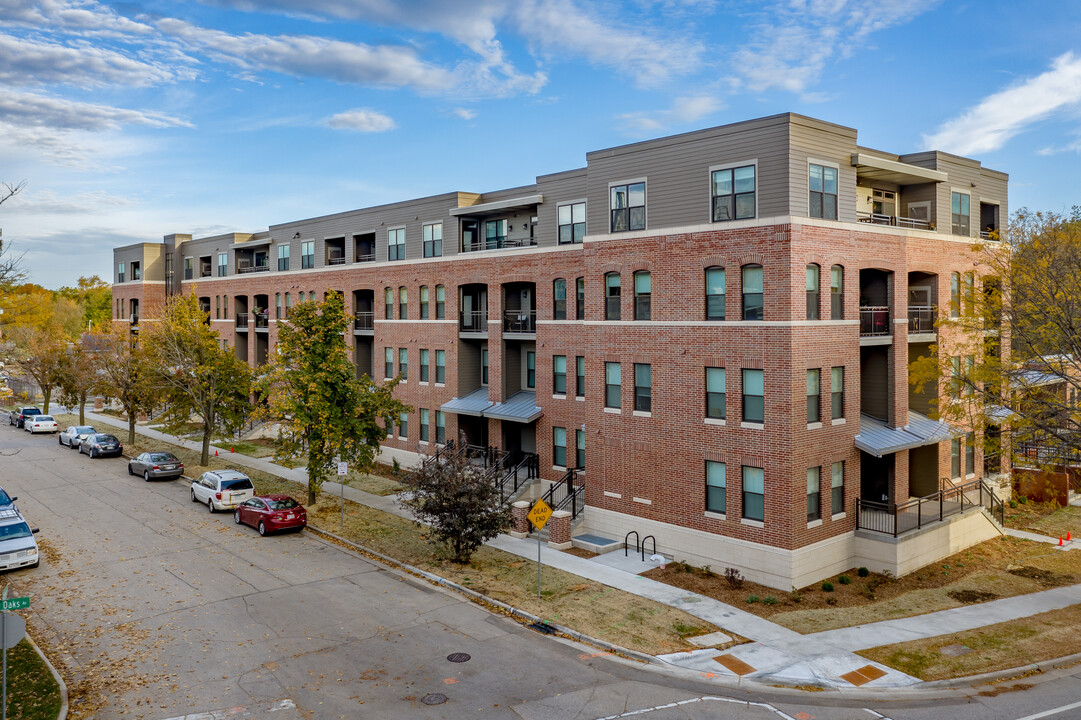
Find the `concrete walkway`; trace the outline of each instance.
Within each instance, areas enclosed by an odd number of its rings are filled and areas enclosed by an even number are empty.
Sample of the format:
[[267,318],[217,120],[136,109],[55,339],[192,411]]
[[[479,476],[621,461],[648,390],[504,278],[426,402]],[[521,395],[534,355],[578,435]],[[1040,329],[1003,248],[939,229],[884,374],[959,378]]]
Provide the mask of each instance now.
[[[882,676],[859,685],[871,688],[907,687],[920,683],[916,678],[867,660],[852,653],[872,647],[945,635],[1028,616],[1081,603],[1081,584],[915,616],[805,635],[719,601],[661,583],[607,564],[557,551],[542,544],[540,554],[542,564],[642,597],[670,606],[752,641],[723,652],[710,648],[659,656],[659,660],[699,672],[705,677],[755,681],[767,684],[823,685],[840,689],[855,687],[853,683],[840,677],[870,665],[881,671]],[[265,458],[254,458],[214,446],[221,458],[240,467],[261,470],[304,485],[308,481],[304,470],[284,468]],[[344,498],[409,520],[413,517],[397,503],[395,496],[377,496],[348,486],[344,487]],[[537,541],[500,535],[487,545],[527,559],[537,559]],[[139,425],[139,434],[199,451],[201,445]],[[111,416],[87,412],[88,422],[125,428],[127,423]],[[1021,531],[1007,531],[1009,535],[1056,544],[1059,540]],[[343,492],[339,483],[324,482],[323,492],[336,496]],[[1065,549],[1081,548],[1081,542],[1074,540]]]

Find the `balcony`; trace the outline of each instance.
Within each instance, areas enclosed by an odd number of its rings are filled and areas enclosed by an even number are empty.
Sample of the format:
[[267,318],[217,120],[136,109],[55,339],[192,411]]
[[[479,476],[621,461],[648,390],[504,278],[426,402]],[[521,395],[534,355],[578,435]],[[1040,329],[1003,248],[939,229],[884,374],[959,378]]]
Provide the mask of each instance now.
[[488,330],[487,326],[488,320],[488,315],[487,310],[481,310],[477,311],[464,311],[460,312],[460,333],[465,334],[480,334],[487,335]]
[[235,327],[236,331],[240,331],[247,332],[249,327],[249,319],[247,313],[237,313],[235,316]]
[[270,269],[269,264],[265,263],[259,264],[248,264],[242,261],[238,264],[237,271],[238,274],[242,274],[262,272],[266,272]]
[[909,305],[908,310],[909,328],[908,326],[909,335],[915,335],[932,334],[936,333],[935,327],[936,317],[936,307],[927,305]]
[[927,220],[876,213],[870,213],[857,211],[857,218],[858,222],[895,227],[902,227],[914,229],[926,230],[930,230],[930,224]]
[[263,312],[254,313],[255,325],[256,330],[267,330],[269,325],[269,313],[265,311]]
[[354,312],[354,332],[374,332],[374,312],[368,311]]
[[328,265],[342,265],[346,263],[346,259],[343,252],[342,254],[333,254],[328,257]]
[[525,311],[509,310],[504,312],[503,325],[503,332],[509,334],[536,334],[536,310]]
[[535,238],[530,238],[510,239],[503,237],[490,238],[483,239],[479,241],[470,243],[463,243],[463,252],[475,252],[491,250],[498,250],[528,247],[535,247],[537,243]]
[[892,334],[890,324],[890,312],[888,306],[861,306],[859,310],[860,314],[860,337],[887,337]]

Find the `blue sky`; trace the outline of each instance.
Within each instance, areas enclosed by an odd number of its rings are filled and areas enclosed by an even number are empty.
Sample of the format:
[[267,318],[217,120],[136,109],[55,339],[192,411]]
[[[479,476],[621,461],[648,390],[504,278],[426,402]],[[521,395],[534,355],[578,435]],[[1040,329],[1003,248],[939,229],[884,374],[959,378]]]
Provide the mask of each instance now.
[[539,175],[581,166],[589,150],[791,110],[857,128],[863,145],[898,153],[934,148],[971,156],[1011,175],[1011,206],[1064,211],[1081,200],[1081,3],[1056,0],[1007,1],[689,0],[405,0],[224,0],[102,3],[95,0],[0,0],[0,182],[29,181],[25,192],[0,207],[0,228],[25,256],[32,280],[54,288],[91,273],[109,277],[112,247],[177,232],[196,234],[262,230],[271,224],[453,190],[482,191],[531,183]]

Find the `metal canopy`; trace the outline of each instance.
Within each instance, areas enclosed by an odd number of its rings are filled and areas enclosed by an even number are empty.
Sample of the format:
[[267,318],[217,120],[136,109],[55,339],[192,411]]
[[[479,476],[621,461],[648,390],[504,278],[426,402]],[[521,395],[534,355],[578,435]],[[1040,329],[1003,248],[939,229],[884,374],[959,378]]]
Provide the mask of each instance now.
[[449,212],[450,216],[464,216],[479,215],[504,210],[522,208],[535,206],[543,202],[543,194],[536,194],[527,196],[461,207],[451,208]]
[[949,179],[947,173],[901,162],[886,159],[862,153],[853,153],[851,157],[851,165],[857,168],[857,176],[861,179],[876,180],[901,185],[908,185],[932,182],[945,182]]
[[486,409],[492,405],[488,398],[488,387],[483,387],[460,398],[455,398],[441,406],[441,410],[452,413],[482,417]]
[[864,414],[860,418],[860,433],[855,436],[855,444],[858,449],[880,458],[900,451],[934,444],[954,438],[962,433],[943,422],[933,420],[917,412],[909,411],[909,424],[902,428],[891,428],[883,421]]
[[494,404],[483,412],[484,417],[522,423],[529,423],[534,421],[542,415],[542,410],[536,403],[536,393],[531,391],[522,391],[513,395],[504,402]]

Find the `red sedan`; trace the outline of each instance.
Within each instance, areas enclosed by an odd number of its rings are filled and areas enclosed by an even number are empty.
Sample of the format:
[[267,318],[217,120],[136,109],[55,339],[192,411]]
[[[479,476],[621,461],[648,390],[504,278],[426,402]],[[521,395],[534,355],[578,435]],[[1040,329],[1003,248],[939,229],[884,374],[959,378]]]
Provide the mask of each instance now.
[[307,526],[306,509],[287,495],[254,496],[239,505],[234,512],[234,519],[237,524],[247,524],[258,529],[260,535],[282,530],[300,530]]

